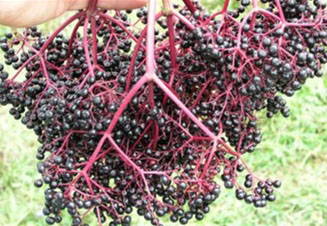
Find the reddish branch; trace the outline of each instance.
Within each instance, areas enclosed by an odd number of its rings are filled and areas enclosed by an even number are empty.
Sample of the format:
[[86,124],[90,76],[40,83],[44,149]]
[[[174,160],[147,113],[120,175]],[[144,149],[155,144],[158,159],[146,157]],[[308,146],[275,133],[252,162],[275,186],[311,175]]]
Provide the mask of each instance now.
[[[214,186],[213,178],[223,169],[223,175],[232,177],[233,185],[237,185],[236,170],[239,165],[243,165],[251,176],[255,177],[241,156],[254,145],[254,141],[243,145],[244,137],[255,135],[256,129],[246,127],[246,122],[256,119],[253,111],[245,111],[251,97],[241,94],[242,88],[235,89],[237,83],[241,81],[244,74],[249,76],[248,82],[244,82],[244,87],[248,87],[255,76],[265,73],[262,68],[256,65],[258,56],[250,57],[245,48],[259,51],[262,46],[261,40],[255,42],[255,27],[258,14],[268,24],[273,23],[277,25],[260,36],[261,39],[279,29],[294,29],[304,39],[299,32],[309,28],[326,29],[327,24],[326,13],[321,12],[314,21],[289,22],[280,1],[274,0],[275,10],[262,9],[256,0],[252,0],[252,7],[241,21],[234,19],[228,10],[231,4],[230,0],[225,1],[222,10],[206,18],[194,18],[193,15],[199,7],[190,0],[183,0],[186,7],[179,11],[173,8],[169,0],[163,0],[164,10],[156,14],[156,0],[149,0],[146,25],[137,36],[128,23],[122,20],[118,13],[114,16],[97,9],[97,0],[90,0],[87,9],[77,13],[57,28],[38,50],[30,44],[27,33],[22,45],[30,49],[35,54],[22,64],[8,84],[20,84],[17,79],[24,69],[38,65],[39,69],[33,73],[20,88],[20,92],[32,84],[35,78],[44,77],[46,87],[39,95],[34,104],[32,114],[36,112],[49,89],[53,89],[61,97],[66,96],[51,78],[51,70],[65,78],[72,68],[68,64],[58,65],[52,64],[47,55],[52,51],[50,47],[58,35],[68,26],[77,20],[68,42],[68,59],[72,60],[75,46],[82,46],[87,66],[77,80],[80,90],[87,89],[86,97],[81,99],[81,105],[98,96],[108,104],[117,106],[114,112],[91,112],[90,117],[95,118],[97,114],[111,117],[107,127],[96,130],[94,136],[99,138],[94,149],[89,150],[88,141],[84,140],[83,149],[74,142],[90,132],[82,129],[69,129],[65,136],[53,139],[44,149],[60,144],[50,157],[50,164],[58,156],[66,156],[70,148],[77,150],[86,162],[75,163],[73,170],[57,167],[50,167],[45,174],[57,175],[64,172],[73,173],[74,177],[71,183],[59,185],[66,188],[65,195],[71,201],[75,192],[83,195],[86,200],[93,198],[100,189],[112,202],[122,202],[111,197],[117,191],[113,188],[102,185],[93,178],[99,175],[91,175],[96,168],[113,155],[122,161],[121,168],[131,173],[134,177],[132,182],[126,182],[126,187],[137,184],[139,189],[145,194],[146,200],[162,206],[166,205],[153,194],[153,176],[164,176],[177,186],[183,181],[190,184],[185,190],[186,194],[206,192]],[[107,82],[97,77],[100,71],[103,75],[110,70],[100,64],[103,60],[112,61],[110,54],[118,48],[120,40],[133,40],[130,62],[128,70],[120,71],[116,80]],[[211,65],[199,57],[202,53],[194,52],[195,48],[205,43],[204,53],[221,35],[236,42],[232,48],[215,45],[217,62],[221,59],[231,60],[230,68],[215,68],[224,79],[221,85],[225,90],[220,90],[217,78],[211,74]],[[133,142],[124,137],[120,143],[115,140],[115,134],[126,111],[132,111],[135,119],[143,122],[137,138]],[[226,121],[238,121],[244,128],[235,126],[236,129],[243,130],[236,145],[225,139],[229,131],[225,127]],[[207,117],[199,115],[195,110],[201,104],[222,107],[212,114],[218,123],[212,126]],[[279,59],[296,64],[297,56],[293,55],[286,49],[284,39],[277,37]],[[166,40],[160,42],[155,33],[156,23],[166,16],[167,33]],[[168,79],[162,77],[158,58],[166,59],[163,51],[168,52],[170,65]],[[110,27],[110,35],[102,50],[99,45],[98,33],[106,26]],[[148,148],[159,156],[148,157],[138,150],[146,136],[149,141]],[[200,37],[188,47],[183,48],[183,33],[188,33]],[[194,65],[204,68],[201,72],[187,73],[182,71]],[[120,80],[125,75],[126,83],[121,87],[123,91],[116,91]],[[168,168],[169,164],[176,163],[178,158],[182,159],[178,169]],[[188,88],[189,85],[195,93],[177,92],[178,88]],[[179,60],[188,56],[193,59],[189,65],[185,65]],[[162,127],[172,127],[173,132],[162,133]],[[159,143],[167,143],[165,150],[157,150]],[[191,158],[184,161],[183,156],[187,155],[187,151],[192,152]],[[101,225],[100,206],[95,208]],[[51,140],[46,131],[41,134],[45,140]],[[269,99],[275,95],[274,90],[263,98]],[[155,112],[150,119],[142,120],[150,112]],[[144,75],[135,74],[145,66]],[[89,86],[86,84],[89,79],[94,79],[94,84]],[[123,35],[115,32],[115,26],[123,31]],[[136,108],[130,107],[136,98],[138,104]],[[216,15],[222,15],[222,21],[216,21]],[[195,167],[188,172],[183,171],[191,165]],[[64,107],[71,108],[75,103],[67,103]],[[238,115],[236,119],[226,118],[234,114]],[[83,38],[77,37],[81,27]],[[159,125],[158,118],[164,120],[163,125]],[[108,210],[118,217],[116,210]],[[141,55],[145,50],[145,60]],[[197,128],[193,134],[191,127]],[[243,30],[250,25],[248,32]],[[166,166],[161,160],[169,162]],[[91,111],[96,107],[91,104]],[[174,172],[178,177],[172,178]],[[250,46],[244,48],[244,43]],[[152,169],[156,164],[158,168]]]

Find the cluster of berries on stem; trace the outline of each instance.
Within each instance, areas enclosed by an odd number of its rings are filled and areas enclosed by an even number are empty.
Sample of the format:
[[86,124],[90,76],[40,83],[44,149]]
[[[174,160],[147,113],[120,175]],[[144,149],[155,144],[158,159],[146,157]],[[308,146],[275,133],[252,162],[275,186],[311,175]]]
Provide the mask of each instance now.
[[[279,180],[263,179],[253,174],[242,156],[254,152],[262,136],[257,124],[257,112],[265,110],[269,119],[279,112],[287,118],[291,112],[282,95],[291,96],[304,85],[307,79],[322,76],[322,65],[327,62],[327,16],[326,3],[322,1],[296,0],[226,0],[220,11],[210,15],[197,1],[185,0],[183,6],[173,4],[168,0],[162,0],[162,10],[156,14],[156,0],[149,0],[148,7],[133,11],[106,11],[97,8],[97,0],[90,0],[87,8],[78,12],[61,25],[49,36],[45,36],[34,26],[21,33],[7,33],[0,41],[0,47],[4,54],[4,64],[0,64],[0,104],[12,106],[10,113],[35,133],[41,145],[37,151],[37,169],[43,178],[35,181],[35,187],[41,187],[46,183],[44,214],[49,225],[62,222],[61,212],[66,209],[72,217],[72,226],[85,225],[82,218],[92,211],[100,225],[131,225],[132,220],[130,215],[134,210],[154,225],[162,225],[160,218],[167,215],[171,221],[185,225],[193,218],[201,221],[210,210],[210,206],[220,195],[222,185],[227,189],[235,189],[236,198],[260,208],[275,200],[274,190],[282,185]],[[69,36],[63,35],[70,25],[74,25]],[[15,72],[10,77],[6,70],[10,65]],[[230,5],[236,2],[239,6],[232,11]],[[244,181],[240,180],[238,176],[243,174]]]

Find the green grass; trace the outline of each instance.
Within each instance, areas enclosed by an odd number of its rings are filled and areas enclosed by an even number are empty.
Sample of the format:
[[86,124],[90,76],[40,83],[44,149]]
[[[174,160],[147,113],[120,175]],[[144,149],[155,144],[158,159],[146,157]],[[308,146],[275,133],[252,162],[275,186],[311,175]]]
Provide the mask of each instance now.
[[[263,133],[263,140],[254,154],[244,156],[252,170],[259,176],[263,178],[269,177],[282,179],[283,185],[277,192],[278,198],[276,202],[263,209],[257,209],[238,201],[234,197],[234,191],[223,191],[222,195],[211,208],[210,214],[206,216],[203,222],[192,221],[190,226],[238,226],[268,225],[273,226],[291,226],[295,225],[308,226],[319,226],[327,225],[327,118],[327,80],[325,75],[324,79],[310,80],[302,90],[289,100],[292,111],[290,118],[286,119],[280,116],[268,120],[263,117],[260,122]],[[44,220],[40,215],[43,203],[43,192],[33,187],[33,180],[38,178],[35,155],[38,144],[34,135],[9,115],[7,107],[0,107],[0,226],[37,226],[45,225]],[[150,225],[145,221],[135,218],[134,225]],[[62,226],[69,226],[70,219],[65,214]],[[43,27],[48,30],[54,24]],[[0,26],[0,34],[5,29]],[[167,222],[168,226],[173,225]]]

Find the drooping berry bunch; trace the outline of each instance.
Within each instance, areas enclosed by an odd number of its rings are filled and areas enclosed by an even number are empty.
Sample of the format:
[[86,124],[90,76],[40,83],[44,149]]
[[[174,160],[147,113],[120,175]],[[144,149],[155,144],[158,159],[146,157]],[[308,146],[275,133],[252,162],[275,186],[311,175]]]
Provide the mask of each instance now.
[[[256,112],[266,109],[268,118],[280,111],[285,117],[289,116],[289,109],[280,94],[291,96],[304,84],[307,78],[322,76],[321,66],[327,61],[327,13],[325,3],[317,1],[295,0],[284,0],[240,1],[239,6],[235,11],[229,10],[230,1],[226,0],[222,10],[214,14],[209,14],[196,2],[184,0],[185,7],[171,4],[169,0],[163,0],[163,10],[156,15],[156,0],[150,0],[148,8],[136,11],[137,22],[131,20],[130,12],[115,11],[107,12],[96,8],[97,0],[90,0],[89,6],[69,19],[50,36],[45,36],[35,27],[29,28],[21,34],[8,34],[0,40],[0,48],[4,51],[5,65],[11,65],[15,72],[11,77],[0,63],[0,103],[4,105],[11,104],[10,114],[35,132],[41,145],[37,154],[39,172],[43,178],[34,182],[37,187],[46,184],[44,213],[48,224],[60,223],[62,210],[66,209],[72,217],[72,226],[83,225],[83,217],[92,210],[100,225],[108,222],[110,226],[131,224],[130,214],[134,210],[154,225],[161,225],[159,218],[168,215],[171,221],[186,224],[194,217],[200,221],[210,209],[210,205],[220,195],[220,185],[216,178],[220,176],[227,189],[235,188],[236,198],[252,204],[256,207],[264,207],[267,203],[275,200],[274,189],[280,187],[280,181],[255,177],[242,158],[243,154],[252,153],[261,140],[261,134],[257,124]],[[75,23],[70,36],[64,37],[63,32],[71,23]],[[246,170],[245,181],[240,184],[236,177]]]
[[[252,152],[255,146],[260,140],[260,133],[250,129],[255,117],[255,112],[267,108],[267,117],[271,117],[280,111],[284,117],[289,117],[290,111],[280,94],[291,96],[302,87],[308,78],[323,76],[321,65],[327,62],[327,53],[325,49],[327,41],[325,5],[315,1],[316,9],[303,1],[275,1],[271,1],[266,10],[255,7],[240,20],[234,19],[239,17],[238,13],[222,11],[223,20],[212,20],[215,15],[203,14],[198,10],[192,14],[186,10],[180,13],[193,23],[188,28],[179,21],[179,27],[180,49],[184,54],[181,58],[179,72],[182,79],[178,85],[181,90],[179,95],[190,101],[188,106],[197,117],[205,118],[205,122],[211,130],[219,128],[219,120],[223,124],[222,129],[227,137],[230,144],[239,152]],[[210,111],[201,112],[200,105],[205,103]],[[246,8],[249,5],[242,1],[240,5]],[[298,11],[289,12],[291,8]],[[186,31],[192,29],[193,33]]]

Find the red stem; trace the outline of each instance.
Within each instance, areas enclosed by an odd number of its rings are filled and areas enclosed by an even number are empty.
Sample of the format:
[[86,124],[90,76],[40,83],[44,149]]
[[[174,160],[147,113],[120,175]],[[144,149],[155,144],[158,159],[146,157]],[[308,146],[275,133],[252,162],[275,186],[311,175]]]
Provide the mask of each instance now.
[[98,0],[89,0],[88,4],[87,9],[90,14],[93,14],[97,8]]
[[89,74],[90,72],[91,76],[95,77],[94,71],[93,70],[93,66],[90,57],[90,53],[88,47],[89,49],[88,36],[88,32],[87,34],[89,21],[89,16],[87,16],[84,23],[83,40],[83,46],[85,54],[85,56],[88,66]]
[[95,150],[87,163],[87,164],[83,170],[83,172],[76,177],[75,181],[77,181],[79,177],[83,174],[85,175],[92,166],[101,150],[104,143],[107,139],[107,137],[105,134],[99,142]]
[[53,34],[49,37],[40,50],[39,53],[43,53],[46,49],[59,33],[75,20],[79,18],[86,13],[83,11],[76,14],[63,23],[59,28],[55,30]]
[[129,71],[127,75],[126,85],[125,90],[128,91],[129,91],[131,85],[132,77],[134,70],[135,64],[140,47],[146,34],[146,29],[144,29],[141,34],[138,41],[137,42],[135,47],[133,53],[130,66],[129,67]]
[[227,12],[230,1],[231,0],[225,0],[223,8],[221,12],[223,13],[221,14],[226,14],[226,12]]
[[194,30],[195,28],[195,26],[186,18],[178,12],[174,10],[172,10],[172,13],[180,20],[185,24],[183,25],[186,25],[190,30]]
[[[125,90],[127,91],[130,89],[132,77],[134,70],[136,59],[138,52],[139,51],[142,44],[144,38],[147,33],[147,27],[145,27],[142,31],[140,36],[138,40],[134,49],[128,74],[127,75],[126,85]],[[156,21],[162,17],[163,13],[161,12],[157,14],[155,18]]]
[[[169,45],[171,61],[171,75],[169,83],[170,86],[172,86],[175,78],[175,74],[177,71],[177,56],[175,42],[174,22],[174,20],[173,15],[168,15],[167,18],[167,22],[169,38]],[[163,102],[163,106],[165,105],[168,97],[166,96],[165,95]]]
[[216,138],[216,135],[211,132],[193,113],[182,103],[178,97],[176,97],[174,93],[156,76],[153,76],[153,79],[156,84],[163,90],[165,94],[169,96],[169,97],[193,122],[208,136],[213,140]]
[[106,132],[107,135],[110,135],[118,121],[119,118],[122,114],[125,109],[136,94],[144,84],[148,81],[148,77],[147,76],[143,76],[133,87],[126,97],[124,99],[121,105],[115,114]]
[[137,171],[138,171],[144,183],[145,188],[149,195],[151,195],[150,190],[148,186],[148,184],[144,174],[143,170],[138,166],[126,155],[112,138],[110,135],[108,138],[111,144],[115,149],[123,160],[125,161],[133,168]]
[[91,24],[92,40],[92,50],[93,64],[97,65],[97,47],[98,45],[97,40],[96,27],[96,23],[95,18],[93,15],[91,18]]
[[146,44],[147,42],[146,57],[146,73],[150,75],[155,74],[156,67],[155,58],[155,18],[156,4],[156,0],[150,0],[149,3],[148,9],[149,13],[148,14],[147,33],[147,37]]
[[[125,27],[127,26],[125,26],[119,21],[110,16],[111,15],[105,14],[100,12],[99,15],[105,19],[109,21],[111,21],[120,27],[127,33],[130,38],[131,38],[136,42],[139,40]],[[146,48],[142,43],[141,47],[144,49],[146,49]]]
[[177,56],[175,43],[175,39],[174,22],[173,15],[168,15],[167,18],[167,22],[169,37],[169,44],[171,60],[171,69],[172,75],[169,84],[172,85],[172,83],[174,80],[174,75],[177,69]]
[[77,32],[80,26],[85,18],[81,17],[83,18],[80,18],[78,22],[76,24],[71,34],[71,39],[70,37],[68,48],[68,52],[67,56],[69,56],[71,54],[72,46],[75,40]]
[[183,0],[184,3],[189,10],[193,13],[196,11],[196,7],[194,5],[191,0]]
[[285,19],[284,13],[282,7],[280,3],[280,0],[274,0],[275,3],[278,10],[278,14],[279,12],[280,19],[283,24],[287,23],[287,21]]
[[214,155],[216,153],[217,147],[218,143],[217,145],[217,140],[214,140],[214,142],[212,148],[210,152],[210,154],[207,160],[206,159],[206,163],[202,173],[200,177],[200,180],[204,179],[203,178],[206,174],[211,162]]

